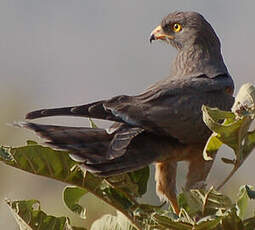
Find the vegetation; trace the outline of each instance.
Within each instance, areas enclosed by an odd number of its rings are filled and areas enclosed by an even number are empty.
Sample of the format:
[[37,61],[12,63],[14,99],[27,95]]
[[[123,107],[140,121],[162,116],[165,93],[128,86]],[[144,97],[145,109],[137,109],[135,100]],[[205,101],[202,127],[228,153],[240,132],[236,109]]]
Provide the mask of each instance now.
[[[94,222],[91,228],[92,230],[103,229],[107,230],[164,229],[189,230],[243,230],[250,230],[255,229],[255,217],[246,218],[246,210],[249,199],[255,199],[255,193],[252,186],[246,185],[240,187],[239,193],[235,202],[231,201],[228,197],[220,193],[212,187],[208,190],[196,190],[184,191],[179,195],[178,199],[181,210],[178,216],[173,212],[171,207],[166,210],[159,206],[139,203],[136,199],[146,192],[149,171],[148,167],[134,172],[106,178],[97,177],[86,171],[81,165],[69,158],[67,153],[42,146],[33,141],[27,141],[27,145],[20,147],[10,147],[0,146],[0,160],[7,165],[35,174],[62,181],[70,185],[63,190],[63,199],[67,207],[84,219],[86,215],[86,209],[79,204],[80,198],[88,193],[93,194],[118,210],[116,216],[106,215]],[[224,163],[233,165],[233,169],[228,177],[220,184],[221,188],[247,158],[255,146],[255,130],[250,130],[250,126],[255,117],[255,87],[250,84],[245,84],[241,89],[231,112],[222,111],[204,106],[202,107],[204,121],[213,132],[207,143],[204,153],[205,160],[211,160],[221,146],[225,144],[232,148],[235,154],[235,159],[222,158]],[[85,227],[73,227],[67,217],[55,217],[47,214],[41,210],[39,201],[34,200],[18,201],[5,200],[21,229],[32,229],[83,230]]]

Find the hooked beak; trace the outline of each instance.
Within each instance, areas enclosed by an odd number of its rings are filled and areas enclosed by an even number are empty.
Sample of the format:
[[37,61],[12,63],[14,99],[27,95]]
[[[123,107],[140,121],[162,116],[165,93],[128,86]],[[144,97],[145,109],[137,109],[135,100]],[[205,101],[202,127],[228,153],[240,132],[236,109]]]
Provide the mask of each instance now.
[[166,34],[165,33],[160,25],[158,26],[151,32],[149,42],[150,40],[150,44],[153,40],[166,40],[171,39],[172,41],[173,37],[173,36]]

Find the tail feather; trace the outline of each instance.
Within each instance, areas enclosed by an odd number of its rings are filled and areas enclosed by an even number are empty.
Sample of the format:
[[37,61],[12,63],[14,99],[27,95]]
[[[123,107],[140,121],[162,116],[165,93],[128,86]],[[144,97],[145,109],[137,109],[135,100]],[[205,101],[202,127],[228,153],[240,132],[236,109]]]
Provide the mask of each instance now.
[[109,176],[119,174],[126,172],[133,171],[146,166],[154,161],[161,160],[171,152],[176,150],[175,139],[160,137],[153,134],[144,132],[140,135],[138,135],[128,144],[126,151],[123,155],[117,155],[113,158],[109,160],[109,149],[111,149],[111,145],[114,135],[115,134],[108,134],[104,129],[94,128],[69,127],[37,124],[33,123],[25,122],[20,124],[20,126],[33,130],[39,135],[48,141],[45,143],[59,149],[68,150],[72,156],[78,156],[79,161],[84,159],[83,164],[86,169],[91,172],[101,176]]
[[30,129],[36,132],[38,135],[47,140],[46,144],[50,145],[58,149],[69,150],[77,152],[77,151],[82,152],[90,152],[99,153],[102,151],[106,151],[109,144],[113,137],[114,136],[109,134],[103,129],[96,128],[76,127],[70,127],[50,125],[46,125],[27,122],[22,122],[24,123],[20,123],[20,126]]
[[113,115],[110,111],[105,109],[104,105],[104,101],[99,101],[93,103],[77,106],[67,107],[48,109],[42,109],[34,111],[31,112],[26,115],[26,119],[33,119],[52,116],[75,116],[86,117],[116,121],[121,121],[121,120]]

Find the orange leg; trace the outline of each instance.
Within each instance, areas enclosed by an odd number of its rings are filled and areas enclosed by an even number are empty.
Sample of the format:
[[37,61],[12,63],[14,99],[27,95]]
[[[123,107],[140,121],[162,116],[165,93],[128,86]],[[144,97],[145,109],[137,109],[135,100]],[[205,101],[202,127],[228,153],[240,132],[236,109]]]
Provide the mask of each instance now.
[[176,214],[179,214],[179,209],[176,196],[176,177],[177,163],[175,160],[171,160],[169,159],[168,161],[160,162],[156,163],[156,170],[155,174],[156,186],[156,190],[159,197],[163,200],[168,200],[171,204]]

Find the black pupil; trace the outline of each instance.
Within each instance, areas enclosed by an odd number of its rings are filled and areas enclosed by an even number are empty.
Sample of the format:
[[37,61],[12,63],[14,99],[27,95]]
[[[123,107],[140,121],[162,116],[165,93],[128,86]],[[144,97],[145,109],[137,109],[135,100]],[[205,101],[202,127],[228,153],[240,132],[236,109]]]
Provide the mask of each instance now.
[[177,24],[175,24],[175,29],[178,29],[179,27],[179,25]]

